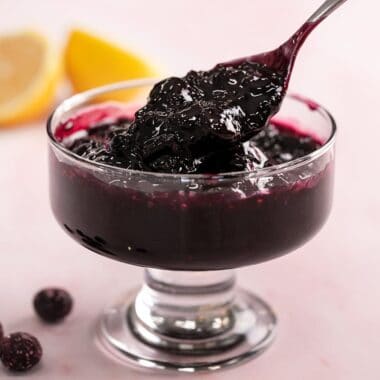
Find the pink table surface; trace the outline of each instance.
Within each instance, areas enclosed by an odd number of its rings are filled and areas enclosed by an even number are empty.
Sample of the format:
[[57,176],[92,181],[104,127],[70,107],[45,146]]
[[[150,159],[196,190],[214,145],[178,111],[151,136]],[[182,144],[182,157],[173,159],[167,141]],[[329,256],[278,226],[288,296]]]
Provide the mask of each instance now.
[[[379,3],[371,0],[366,2],[350,1],[311,37],[298,61],[291,87],[317,99],[331,109],[340,127],[338,150],[335,202],[331,217],[322,232],[307,245],[287,257],[239,271],[240,284],[255,291],[270,301],[280,317],[277,339],[270,350],[254,361],[227,371],[198,375],[199,379],[228,379],[293,380],[298,379],[375,380],[380,378],[380,300],[380,253],[379,248],[380,206],[379,155],[380,127],[374,114],[379,108],[380,56],[377,48]],[[49,210],[47,182],[46,142],[44,122],[18,129],[0,131],[0,319],[8,331],[25,330],[34,333],[41,339],[45,352],[42,364],[37,370],[25,375],[26,379],[159,379],[165,376],[135,371],[115,363],[102,355],[92,342],[93,325],[104,305],[124,291],[141,281],[141,270],[91,254],[68,238],[57,226]],[[190,2],[170,0],[88,1],[67,0],[63,2],[17,0],[0,0],[0,31],[36,24],[58,42],[71,24],[86,26],[147,52],[171,73],[183,73],[189,68],[208,68],[218,61],[273,47],[284,39],[319,4],[319,0],[247,1],[195,0]],[[50,284],[65,286],[75,295],[75,310],[65,323],[57,326],[44,326],[35,318],[31,306],[32,295],[40,288]],[[12,377],[0,369],[0,380]]]

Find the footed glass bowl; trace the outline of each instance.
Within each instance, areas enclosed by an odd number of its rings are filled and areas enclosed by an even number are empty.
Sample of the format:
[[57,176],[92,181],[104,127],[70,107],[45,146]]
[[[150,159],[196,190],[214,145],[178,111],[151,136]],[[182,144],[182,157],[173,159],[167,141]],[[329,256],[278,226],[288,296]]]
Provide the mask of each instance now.
[[122,361],[144,367],[192,372],[199,370],[214,370],[243,361],[262,352],[273,340],[276,323],[276,317],[268,305],[257,296],[235,286],[234,268],[260,263],[291,252],[305,243],[318,232],[328,217],[332,201],[334,169],[335,122],[327,111],[314,103],[297,96],[287,96],[276,119],[277,123],[288,124],[302,133],[314,136],[323,143],[322,147],[310,154],[286,163],[250,172],[223,173],[216,175],[160,174],[123,169],[90,161],[76,155],[56,140],[55,131],[59,124],[86,106],[101,103],[105,95],[109,99],[122,91],[124,95],[140,93],[142,100],[127,104],[132,109],[144,105],[148,90],[154,85],[155,80],[136,80],[106,86],[73,96],[65,101],[57,108],[48,121],[49,149],[50,193],[52,210],[58,222],[71,237],[90,250],[116,260],[145,267],[145,281],[140,289],[131,291],[117,303],[105,311],[100,320],[97,334],[104,348]]

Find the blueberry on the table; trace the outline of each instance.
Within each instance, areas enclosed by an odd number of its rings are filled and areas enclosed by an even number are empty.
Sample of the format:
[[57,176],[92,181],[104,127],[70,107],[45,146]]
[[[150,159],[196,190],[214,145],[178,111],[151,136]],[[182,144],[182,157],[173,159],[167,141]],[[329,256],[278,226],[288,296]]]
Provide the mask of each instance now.
[[34,307],[37,313],[41,319],[47,322],[52,323],[60,321],[68,315],[72,309],[73,303],[72,297],[66,290],[58,288],[47,288],[38,292],[34,298]]
[[4,366],[11,371],[23,372],[28,370],[35,366],[41,359],[42,355],[42,348],[37,338],[27,333],[21,332],[17,332],[3,338],[0,342],[0,358]]

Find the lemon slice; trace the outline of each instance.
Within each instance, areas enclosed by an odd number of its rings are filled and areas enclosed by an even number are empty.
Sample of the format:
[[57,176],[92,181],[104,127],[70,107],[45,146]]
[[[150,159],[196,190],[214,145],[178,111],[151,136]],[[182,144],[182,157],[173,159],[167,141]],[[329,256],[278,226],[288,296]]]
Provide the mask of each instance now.
[[[65,67],[73,88],[75,92],[79,92],[103,85],[120,81],[140,78],[155,77],[159,75],[159,70],[135,53],[124,49],[108,41],[78,29],[71,31],[65,52]],[[102,100],[114,100],[125,101],[135,97],[138,91],[134,90],[127,90],[113,93],[101,97]]]
[[39,33],[32,31],[24,31],[14,34],[0,36],[0,126],[24,122],[35,119],[43,115],[51,105],[54,99],[61,72],[61,66],[59,58],[56,52],[44,37]]

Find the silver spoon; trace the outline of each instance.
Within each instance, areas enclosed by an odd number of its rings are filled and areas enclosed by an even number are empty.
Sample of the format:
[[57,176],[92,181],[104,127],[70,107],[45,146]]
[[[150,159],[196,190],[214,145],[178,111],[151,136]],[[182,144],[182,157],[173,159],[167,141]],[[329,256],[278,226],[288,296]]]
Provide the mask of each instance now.
[[314,29],[320,23],[347,0],[326,0],[298,30],[292,35],[290,39],[274,50],[267,52],[247,57],[237,59],[217,65],[218,66],[234,66],[247,61],[260,63],[265,65],[274,71],[281,73],[284,77],[285,88],[287,88],[297,55],[299,50],[308,36]]

